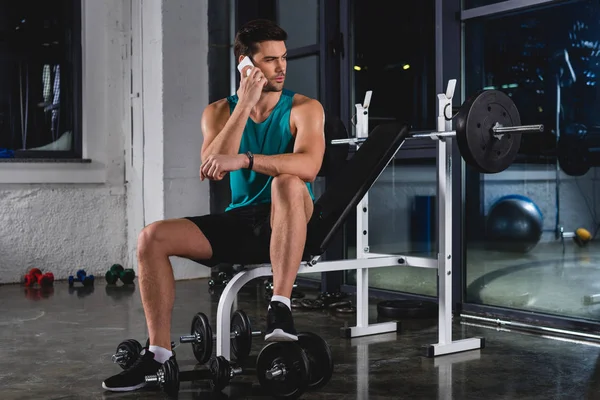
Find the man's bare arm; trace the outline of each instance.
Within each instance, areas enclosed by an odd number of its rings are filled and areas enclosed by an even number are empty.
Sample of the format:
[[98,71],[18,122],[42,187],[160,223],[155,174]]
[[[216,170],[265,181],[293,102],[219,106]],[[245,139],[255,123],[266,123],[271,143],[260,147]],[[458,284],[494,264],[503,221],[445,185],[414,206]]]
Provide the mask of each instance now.
[[[308,100],[294,111],[294,120],[297,131],[293,153],[277,155],[254,155],[253,171],[271,176],[276,176],[282,174],[289,174],[297,176],[305,182],[310,182],[314,181],[321,167],[325,149],[324,126],[324,112],[321,104],[315,100]],[[250,164],[248,159],[246,167]]]
[[[213,103],[204,111],[202,119],[202,129],[204,136],[204,140],[201,152],[201,161],[203,162],[207,156],[212,154],[231,155],[238,154],[240,143],[244,128],[249,117],[252,108],[260,98],[262,90],[267,83],[267,79],[259,68],[251,68],[248,66],[243,69],[242,78],[237,92],[238,96],[238,101],[234,110],[229,117],[229,106],[227,101],[223,100]],[[250,74],[245,73],[250,70]]]
[[201,127],[203,134],[203,142],[201,152],[201,161],[203,162],[209,154],[238,154],[241,139],[243,131],[250,114],[250,107],[238,104],[229,117],[229,104],[225,99],[208,106],[203,113],[201,123]]

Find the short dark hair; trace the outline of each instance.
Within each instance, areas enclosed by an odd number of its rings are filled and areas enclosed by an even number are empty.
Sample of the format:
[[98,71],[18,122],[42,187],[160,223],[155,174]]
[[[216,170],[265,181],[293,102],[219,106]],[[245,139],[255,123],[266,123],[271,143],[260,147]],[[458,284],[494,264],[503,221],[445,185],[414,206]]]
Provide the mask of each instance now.
[[234,53],[236,61],[243,55],[250,56],[257,52],[257,44],[264,41],[283,41],[287,40],[287,32],[284,30],[273,21],[266,19],[255,19],[244,24],[237,32],[234,43]]

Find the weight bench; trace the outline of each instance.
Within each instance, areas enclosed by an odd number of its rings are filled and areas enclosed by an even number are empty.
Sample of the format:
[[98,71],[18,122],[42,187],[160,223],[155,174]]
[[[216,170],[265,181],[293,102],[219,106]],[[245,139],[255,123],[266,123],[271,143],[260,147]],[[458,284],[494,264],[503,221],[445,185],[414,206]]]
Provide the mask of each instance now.
[[[451,164],[451,138],[441,136],[437,142],[438,156],[438,233],[439,249],[437,259],[433,258],[387,254],[369,253],[367,240],[368,210],[368,192],[406,140],[411,136],[408,125],[394,123],[377,126],[372,132],[368,133],[368,108],[371,92],[367,92],[363,105],[357,104],[356,139],[341,139],[331,141],[343,144],[354,140],[357,147],[355,154],[342,166],[333,178],[330,186],[315,203],[313,215],[308,225],[307,238],[304,255],[297,274],[336,271],[357,270],[357,326],[342,329],[343,336],[348,338],[392,332],[397,332],[396,321],[369,324],[369,298],[368,269],[395,266],[406,266],[438,269],[438,292],[439,300],[438,343],[427,346],[427,356],[432,357],[482,348],[485,344],[481,337],[452,341],[452,262],[451,257],[452,241]],[[233,276],[223,290],[218,305],[216,323],[216,355],[231,360],[230,343],[230,324],[232,308],[238,292],[246,284],[255,278],[272,276],[272,270],[265,259],[265,264],[250,266]],[[355,259],[318,262],[328,245],[353,210],[357,213],[357,255]],[[438,95],[438,131],[442,132],[451,129],[451,122],[444,118],[444,111],[451,100],[453,91],[449,86],[448,93]]]

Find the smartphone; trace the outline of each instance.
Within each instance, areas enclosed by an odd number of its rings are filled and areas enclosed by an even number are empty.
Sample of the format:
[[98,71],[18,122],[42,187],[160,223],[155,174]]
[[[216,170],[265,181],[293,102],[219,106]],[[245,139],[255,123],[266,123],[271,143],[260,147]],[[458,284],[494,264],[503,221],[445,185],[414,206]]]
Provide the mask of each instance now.
[[[244,56],[244,57],[240,63],[238,64],[237,69],[241,74],[244,67],[249,66],[254,67],[254,66],[251,60],[248,56]],[[252,69],[248,69],[246,77],[247,76],[250,74],[251,70]]]

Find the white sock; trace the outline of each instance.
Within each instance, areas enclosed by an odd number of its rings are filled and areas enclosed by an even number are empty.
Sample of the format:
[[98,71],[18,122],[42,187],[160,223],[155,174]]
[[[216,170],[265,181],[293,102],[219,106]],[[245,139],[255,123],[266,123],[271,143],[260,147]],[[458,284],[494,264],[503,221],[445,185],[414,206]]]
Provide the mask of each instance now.
[[278,301],[284,304],[291,310],[291,302],[289,298],[282,296],[277,295],[273,295],[271,299],[271,301]]
[[156,346],[150,345],[148,350],[153,353],[155,354],[154,359],[158,362],[162,364],[166,362],[167,360],[171,358],[172,354],[172,351],[159,346]]

